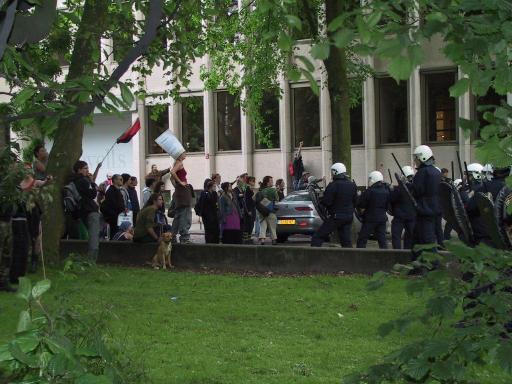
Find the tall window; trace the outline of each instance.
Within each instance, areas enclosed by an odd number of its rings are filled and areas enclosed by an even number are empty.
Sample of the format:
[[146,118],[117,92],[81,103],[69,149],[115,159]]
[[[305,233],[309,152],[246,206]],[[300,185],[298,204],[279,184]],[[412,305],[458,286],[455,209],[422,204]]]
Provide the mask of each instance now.
[[181,120],[182,142],[187,152],[204,152],[204,115],[203,96],[190,96],[182,98],[181,107]]
[[320,146],[320,116],[319,97],[313,93],[310,87],[302,87],[298,88],[292,88],[292,105],[293,127],[295,146],[297,147],[302,140],[304,143],[304,147],[316,147]]
[[168,105],[164,104],[152,106],[147,106],[146,111],[148,131],[148,136],[147,134],[148,141],[147,145],[149,154],[156,154],[165,153],[163,149],[155,143],[155,139],[159,136],[164,132],[169,129],[169,124]]
[[351,140],[351,145],[360,145],[364,144],[363,133],[363,110],[362,106],[364,101],[361,99],[359,103],[350,109],[350,118]]
[[261,126],[255,134],[255,149],[266,149],[279,148],[280,144],[279,129],[279,95],[275,92],[269,92],[264,94],[260,108]]
[[424,116],[428,142],[438,142],[455,141],[457,137],[456,106],[456,98],[450,97],[449,88],[456,82],[456,71],[452,71],[441,73],[429,73],[423,74]]
[[389,77],[375,78],[376,104],[376,122],[380,138],[380,144],[405,143],[409,142],[408,127],[408,94],[406,81],[401,81],[398,83],[393,79]]
[[217,134],[218,140],[218,151],[228,151],[241,150],[241,126],[240,109],[238,100],[238,95],[232,95],[225,91],[219,91],[215,93]]

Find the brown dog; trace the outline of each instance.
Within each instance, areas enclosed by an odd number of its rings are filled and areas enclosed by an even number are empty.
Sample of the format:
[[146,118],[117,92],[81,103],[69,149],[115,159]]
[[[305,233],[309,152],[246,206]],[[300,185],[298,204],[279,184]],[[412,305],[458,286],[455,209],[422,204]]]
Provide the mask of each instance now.
[[173,234],[169,232],[164,232],[161,237],[161,240],[156,253],[152,260],[152,266],[156,269],[163,268],[161,269],[173,268],[171,261],[172,242]]

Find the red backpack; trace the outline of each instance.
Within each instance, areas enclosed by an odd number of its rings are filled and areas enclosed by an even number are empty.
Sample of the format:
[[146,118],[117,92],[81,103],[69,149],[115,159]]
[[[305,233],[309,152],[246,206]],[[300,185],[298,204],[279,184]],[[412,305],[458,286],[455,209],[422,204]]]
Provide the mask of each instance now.
[[294,176],[294,172],[293,161],[290,161],[288,167],[289,168],[289,172],[290,176]]

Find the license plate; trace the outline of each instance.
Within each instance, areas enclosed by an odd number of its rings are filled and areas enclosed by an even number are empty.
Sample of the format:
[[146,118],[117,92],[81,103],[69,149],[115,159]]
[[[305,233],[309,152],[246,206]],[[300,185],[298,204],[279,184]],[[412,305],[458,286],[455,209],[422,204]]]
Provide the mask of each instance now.
[[288,220],[278,220],[278,224],[281,225],[294,225],[296,224],[296,220],[295,219],[292,219]]

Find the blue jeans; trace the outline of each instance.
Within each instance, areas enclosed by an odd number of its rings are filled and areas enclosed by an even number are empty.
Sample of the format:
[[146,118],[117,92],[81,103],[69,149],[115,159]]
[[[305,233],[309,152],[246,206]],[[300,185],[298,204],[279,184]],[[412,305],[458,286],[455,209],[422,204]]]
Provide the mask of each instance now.
[[191,226],[192,216],[192,207],[181,207],[176,209],[175,216],[172,223],[171,231],[174,235],[176,240],[179,233],[180,237],[179,240],[181,244],[187,242],[190,240],[190,236],[189,231]]

